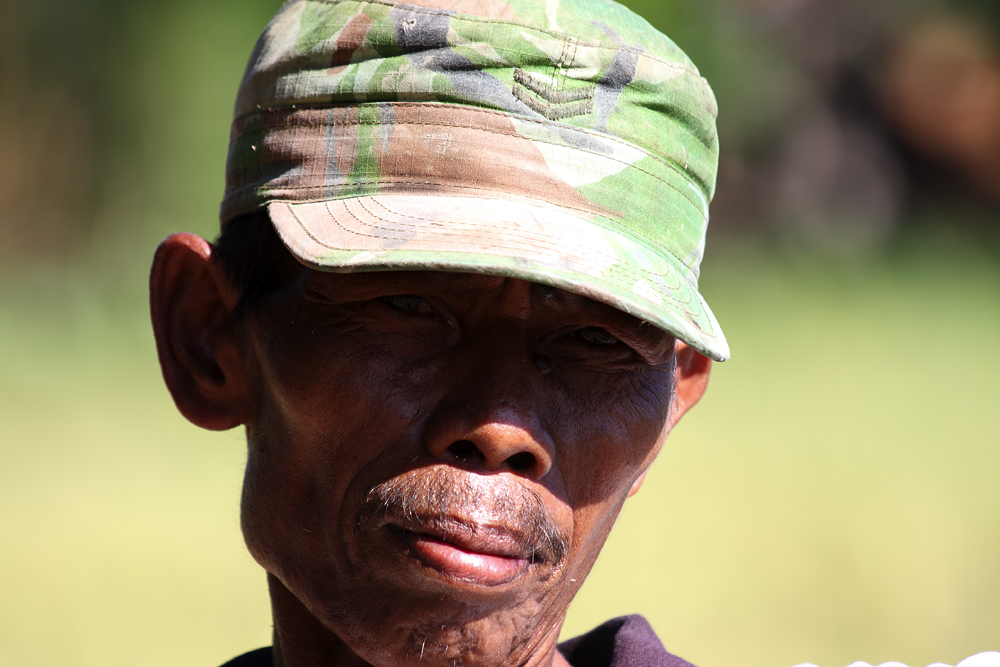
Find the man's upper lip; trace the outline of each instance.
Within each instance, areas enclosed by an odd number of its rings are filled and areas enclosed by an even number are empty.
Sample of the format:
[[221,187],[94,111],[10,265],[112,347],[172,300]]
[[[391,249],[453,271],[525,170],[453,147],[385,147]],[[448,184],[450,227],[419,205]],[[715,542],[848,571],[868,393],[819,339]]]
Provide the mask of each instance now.
[[447,517],[412,517],[404,519],[391,518],[386,522],[386,526],[420,536],[425,536],[448,544],[464,551],[498,557],[527,560],[536,557],[535,550],[519,533],[502,526],[479,523],[446,516]]

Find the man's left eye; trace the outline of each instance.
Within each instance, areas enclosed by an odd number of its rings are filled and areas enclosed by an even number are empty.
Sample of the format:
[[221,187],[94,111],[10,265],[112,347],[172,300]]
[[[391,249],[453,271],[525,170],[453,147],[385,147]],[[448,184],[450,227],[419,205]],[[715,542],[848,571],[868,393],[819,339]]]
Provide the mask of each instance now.
[[613,346],[621,341],[604,329],[597,327],[586,327],[572,333],[573,337],[588,343],[601,346]]
[[384,297],[381,299],[386,303],[401,311],[408,313],[432,313],[434,311],[424,298],[416,295],[396,295],[392,296]]

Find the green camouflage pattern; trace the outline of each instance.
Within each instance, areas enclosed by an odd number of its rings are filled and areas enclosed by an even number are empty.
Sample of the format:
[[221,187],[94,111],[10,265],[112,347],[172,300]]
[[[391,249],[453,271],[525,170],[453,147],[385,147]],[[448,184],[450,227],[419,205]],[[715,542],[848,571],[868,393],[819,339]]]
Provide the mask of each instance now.
[[237,98],[221,217],[223,224],[266,205],[285,244],[305,263],[326,271],[430,269],[496,273],[547,283],[599,299],[667,330],[716,360],[729,358],[728,344],[697,288],[718,159],[715,97],[695,67],[675,44],[629,10],[609,0],[418,0],[410,5],[379,0],[292,0],[283,7],[258,42]]

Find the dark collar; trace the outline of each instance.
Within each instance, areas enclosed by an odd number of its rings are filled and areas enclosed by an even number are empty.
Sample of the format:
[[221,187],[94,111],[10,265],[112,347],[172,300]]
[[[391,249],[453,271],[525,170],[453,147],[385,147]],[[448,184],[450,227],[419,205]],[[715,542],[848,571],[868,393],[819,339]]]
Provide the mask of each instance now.
[[694,667],[691,664],[667,652],[649,624],[643,616],[631,615],[610,620],[585,634],[559,644],[559,650],[573,667]]

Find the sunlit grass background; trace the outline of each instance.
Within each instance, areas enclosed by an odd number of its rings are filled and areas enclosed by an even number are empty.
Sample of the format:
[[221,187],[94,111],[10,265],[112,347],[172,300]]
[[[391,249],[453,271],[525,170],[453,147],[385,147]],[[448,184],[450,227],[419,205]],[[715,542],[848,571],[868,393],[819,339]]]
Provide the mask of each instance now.
[[[566,622],[567,637],[621,613],[643,613],[671,650],[704,667],[786,667],[808,661],[824,667],[898,660],[917,667],[1000,647],[1000,267],[997,249],[960,224],[967,212],[944,210],[933,224],[845,252],[730,232],[711,237],[702,286],[732,341],[734,359],[716,367],[707,398],[680,424],[641,492],[630,504]],[[145,275],[155,244],[171,230],[214,234],[232,98],[248,51],[278,2],[248,1],[237,11],[221,0],[181,0],[153,5],[125,0],[40,0],[0,5],[0,164],[5,188],[20,171],[20,152],[36,147],[43,165],[65,141],[80,139],[77,153],[99,155],[70,179],[88,183],[83,205],[87,226],[64,233],[0,207],[0,465],[0,666],[214,665],[271,640],[264,576],[243,549],[237,513],[244,452],[242,434],[200,432],[177,415],[159,378],[145,307]],[[773,64],[750,44],[731,39],[732,52],[718,52],[704,33],[707,1],[633,2],[669,32],[683,31],[714,75],[731,137],[747,105],[731,102],[733,85],[754,89],[752,74]],[[59,184],[41,177],[1,196],[35,201],[25,211],[63,211]],[[36,25],[49,57],[52,63],[29,59],[20,75],[7,56],[19,48],[17,25]],[[75,118],[92,133],[46,134]],[[91,75],[63,86],[55,72]],[[765,105],[752,128],[772,117]]]

